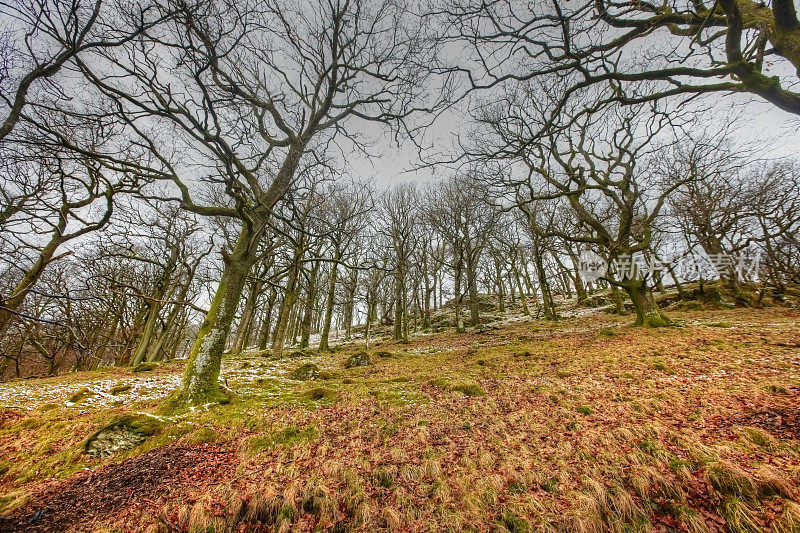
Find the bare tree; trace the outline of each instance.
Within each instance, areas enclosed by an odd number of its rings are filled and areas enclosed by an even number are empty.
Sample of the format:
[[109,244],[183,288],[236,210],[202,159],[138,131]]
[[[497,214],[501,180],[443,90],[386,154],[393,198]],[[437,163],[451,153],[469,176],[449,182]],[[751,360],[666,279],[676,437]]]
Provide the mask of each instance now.
[[792,114],[800,115],[800,93],[796,92],[797,73],[800,69],[800,25],[793,0],[775,0],[769,5],[751,0],[719,0],[711,3],[698,0],[674,0],[662,3],[594,0],[517,3],[512,0],[474,1],[444,0],[437,11],[448,21],[446,35],[467,47],[471,55],[457,67],[467,72],[469,87],[487,88],[541,77],[551,83],[555,74],[567,88],[547,111],[548,122],[560,121],[563,110],[589,86],[602,90],[603,103],[639,104],[676,96],[690,97],[706,93],[742,93],[754,95]]
[[325,309],[319,347],[320,350],[328,350],[330,330],[332,321],[340,265],[348,266],[354,262],[353,253],[360,251],[352,246],[370,220],[368,216],[373,206],[373,201],[370,190],[362,184],[353,184],[345,187],[337,186],[325,194],[324,212],[323,217],[328,227],[326,234],[327,239],[330,243],[331,252],[330,261],[330,273],[325,302]]
[[5,221],[2,240],[18,240],[31,254],[27,259],[18,258],[14,265],[16,282],[0,300],[0,336],[5,331],[10,321],[51,262],[58,258],[57,254],[64,244],[104,227],[112,217],[115,194],[134,192],[138,186],[129,176],[108,170],[92,161],[69,152],[44,151],[38,154],[30,154],[31,159],[24,166],[25,172],[35,173],[32,181],[38,184],[35,202],[23,201]]
[[498,218],[498,212],[486,200],[485,191],[475,177],[469,174],[465,176],[454,176],[442,182],[432,185],[428,193],[428,200],[425,210],[429,224],[436,230],[448,247],[450,258],[449,267],[454,271],[455,313],[456,327],[458,331],[463,331],[463,321],[461,313],[463,294],[469,294],[470,316],[470,324],[476,327],[479,323],[478,266]]
[[401,184],[386,191],[379,204],[383,225],[381,232],[387,247],[391,252],[388,258],[387,268],[391,269],[393,284],[394,328],[394,339],[407,343],[409,338],[408,308],[409,310],[408,286],[416,248],[416,240],[419,221],[418,216],[418,192],[412,184]]
[[[181,6],[177,15],[129,46],[96,52],[98,61],[79,60],[83,73],[113,104],[116,113],[162,163],[154,172],[174,184],[182,207],[201,215],[229,217],[240,221],[240,233],[227,258],[221,281],[188,361],[180,399],[193,403],[209,401],[219,395],[218,378],[222,353],[249,273],[257,259],[259,245],[271,221],[272,210],[294,184],[305,157],[314,165],[310,152],[321,153],[334,140],[341,142],[355,137],[354,120],[399,124],[415,110],[427,49],[421,45],[421,33],[402,3],[341,0],[300,5],[282,0],[263,2],[198,2]],[[205,202],[190,176],[199,174],[220,202]],[[194,168],[183,159],[188,153],[195,162]],[[168,10],[158,2],[154,4],[163,12]],[[166,136],[155,133],[156,129],[170,133]]]

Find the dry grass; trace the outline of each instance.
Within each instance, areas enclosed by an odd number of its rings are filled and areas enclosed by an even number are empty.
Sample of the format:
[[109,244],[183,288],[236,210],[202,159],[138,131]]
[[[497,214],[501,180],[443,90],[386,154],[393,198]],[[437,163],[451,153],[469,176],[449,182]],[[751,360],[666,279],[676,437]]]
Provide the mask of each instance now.
[[[798,497],[800,450],[796,425],[800,420],[796,346],[800,341],[797,313],[779,309],[672,313],[684,326],[652,330],[628,327],[624,318],[601,316],[550,323],[530,321],[480,333],[444,333],[420,338],[407,345],[377,343],[372,363],[314,384],[265,378],[229,382],[239,393],[234,403],[167,419],[163,432],[125,455],[133,464],[143,451],[174,443],[230,449],[236,461],[211,481],[173,477],[139,512],[94,518],[96,524],[141,529],[161,524],[178,531],[241,531],[261,527],[268,531],[352,530],[523,531],[642,532],[655,530],[712,531],[798,531],[800,516]],[[55,407],[39,412],[5,413],[0,431],[0,453],[9,460],[1,481],[2,505],[10,511],[34,499],[49,476],[66,479],[84,467],[95,468],[122,459],[91,460],[79,452],[83,439],[116,411]],[[307,358],[322,368],[339,368],[357,347]],[[251,369],[262,363],[257,355],[241,356],[241,364]],[[152,409],[156,402],[144,402],[135,409]]]

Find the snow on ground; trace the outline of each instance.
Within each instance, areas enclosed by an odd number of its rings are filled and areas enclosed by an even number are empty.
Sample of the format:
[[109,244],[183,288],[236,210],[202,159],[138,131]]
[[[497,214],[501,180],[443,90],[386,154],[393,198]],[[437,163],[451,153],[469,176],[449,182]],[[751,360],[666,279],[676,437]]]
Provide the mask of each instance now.
[[[129,378],[109,379],[91,379],[84,381],[71,381],[67,383],[45,382],[38,380],[29,380],[0,384],[0,408],[23,410],[36,408],[48,403],[68,405],[80,405],[81,409],[104,407],[120,401],[124,403],[161,398],[166,396],[179,385],[181,376],[178,374],[133,376]],[[80,404],[72,404],[68,399],[84,387],[90,392]],[[119,385],[130,385],[130,390],[117,395],[109,394],[109,389]]]
[[[75,406],[85,410],[135,402],[163,398],[179,387],[182,376],[181,368],[176,366],[173,373],[153,372],[144,372],[112,378],[99,375],[93,378],[89,374],[85,380],[70,379],[64,382],[53,379],[34,379],[4,383],[0,383],[0,409],[28,410],[38,408],[47,403]],[[235,391],[261,379],[271,379],[281,381],[291,381],[288,376],[297,366],[307,362],[313,362],[325,370],[333,370],[336,361],[322,355],[295,357],[285,357],[279,361],[253,355],[249,357],[233,359],[224,363],[221,376]],[[84,388],[90,391],[80,403],[72,404],[69,400],[74,394]],[[112,387],[131,386],[128,390],[115,395],[109,393]]]
[[[101,375],[80,380],[69,379],[65,382],[52,379],[37,379],[0,383],[0,409],[28,410],[38,408],[47,403],[74,405],[82,410],[163,398],[179,387],[182,375],[180,367],[176,367],[173,373],[155,372],[145,372],[112,378]],[[250,385],[258,380],[267,379],[281,381],[291,381],[288,376],[299,365],[310,362],[316,364],[323,370],[334,370],[338,368],[336,359],[320,354],[292,357],[285,357],[279,360],[259,356],[256,352],[224,362],[221,377],[232,389],[244,392],[250,390]],[[491,326],[497,327],[523,321],[530,321],[534,318],[518,312],[508,312],[502,319],[492,322]],[[575,308],[559,311],[562,317],[584,316],[600,312],[596,309]],[[421,354],[454,350],[454,348],[430,345],[412,349],[412,353]],[[79,404],[73,404],[68,401],[75,393],[84,388],[90,392]],[[129,390],[114,395],[109,393],[112,387],[130,386]],[[426,336],[421,331],[413,336]],[[570,302],[559,302],[560,306]]]

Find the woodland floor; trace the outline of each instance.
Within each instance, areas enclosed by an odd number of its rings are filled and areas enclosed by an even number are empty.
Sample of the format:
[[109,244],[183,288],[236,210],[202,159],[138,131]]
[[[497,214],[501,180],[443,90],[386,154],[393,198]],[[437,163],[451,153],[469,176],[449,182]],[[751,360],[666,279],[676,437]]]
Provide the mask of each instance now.
[[[83,451],[88,436],[122,414],[157,413],[160,400],[177,385],[183,365],[176,361],[139,374],[122,368],[0,384],[0,531],[556,531],[759,531],[800,532],[800,311],[770,308],[670,312],[678,327],[651,329],[631,327],[631,318],[598,313],[549,323],[527,319],[476,333],[422,335],[405,345],[387,341],[369,348],[373,365],[345,370],[342,363],[359,347],[273,359],[252,352],[227,358],[224,374],[237,399],[230,403],[152,419],[156,433],[131,450],[109,458],[92,458]],[[321,379],[303,382],[289,379],[290,372],[307,361],[321,366]]]

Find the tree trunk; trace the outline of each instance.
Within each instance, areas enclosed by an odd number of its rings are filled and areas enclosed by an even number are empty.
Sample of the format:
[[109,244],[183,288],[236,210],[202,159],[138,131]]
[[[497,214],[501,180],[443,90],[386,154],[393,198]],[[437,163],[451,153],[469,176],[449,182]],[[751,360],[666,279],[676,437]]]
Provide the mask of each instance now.
[[344,315],[345,340],[351,340],[353,320],[355,309],[355,300],[358,278],[358,271],[354,270],[351,274],[350,278],[350,282],[348,286],[347,299]]
[[332,265],[326,301],[324,320],[319,347],[320,350],[329,350],[329,338],[335,300],[335,292],[338,279],[338,265],[339,255],[338,250],[334,256],[334,261]]
[[253,280],[249,286],[248,297],[245,303],[233,346],[231,350],[234,353],[240,353],[245,349],[255,314],[258,298],[261,292],[262,283],[257,280]]
[[454,286],[454,303],[455,325],[457,332],[464,332],[464,326],[462,308],[462,292],[461,287],[463,274],[462,273],[463,270],[460,264],[455,267]]
[[519,291],[524,316],[529,316],[530,312],[526,296],[524,292],[520,276],[518,270],[515,263],[512,263],[512,268],[513,276],[516,281],[517,287]]
[[227,261],[216,292],[188,358],[182,384],[182,397],[188,404],[200,404],[214,401],[220,397],[221,393],[218,381],[224,349],[242,294],[248,275],[256,260],[258,246],[263,236],[265,225],[256,227],[251,223],[244,223],[232,252]]
[[405,281],[405,274],[400,270],[395,276],[395,293],[394,297],[395,303],[395,313],[394,336],[395,340],[404,343],[408,343],[407,304]]
[[529,294],[535,294],[535,289],[533,284],[531,278],[528,268],[528,263],[523,257],[522,266],[522,273],[524,277],[525,284]]
[[272,315],[272,311],[275,304],[275,300],[277,299],[277,291],[275,287],[271,287],[267,303],[267,307],[264,315],[262,319],[259,337],[259,342],[258,346],[261,351],[266,350],[269,340]]
[[5,300],[0,300],[2,307],[0,310],[0,337],[4,336],[14,314],[22,305],[29,291],[38,281],[48,264],[53,258],[57,249],[62,242],[60,229],[52,237],[42,250],[34,263],[26,272]]
[[[300,346],[301,350],[309,349],[315,303],[317,299],[317,282],[321,261],[315,261],[314,265],[308,276],[308,285],[306,298],[303,315],[300,327],[301,331],[301,341]],[[319,257],[319,249],[313,256]]]
[[156,286],[151,299],[148,303],[149,309],[143,332],[138,345],[131,359],[131,364],[135,366],[141,363],[145,360],[148,353],[158,319],[163,306],[161,301],[164,300],[169,291],[170,278],[174,270],[174,266],[178,258],[178,248],[173,248],[171,256],[163,271],[156,281]]
[[480,311],[477,284],[477,265],[473,265],[467,264],[467,276],[468,290],[470,301],[470,319],[472,327],[477,327],[480,322]]
[[[155,346],[150,352],[147,357],[147,361],[158,361],[163,359],[162,353],[166,345],[168,340],[176,330],[175,325],[181,310],[181,305],[176,303],[173,306],[167,318],[164,330],[158,339]],[[177,301],[181,302],[186,300],[195,272],[193,268],[188,274],[187,278],[178,297]]]
[[150,307],[148,314],[148,318],[136,349],[131,359],[131,365],[136,366],[144,361],[151,342],[161,307],[158,302],[153,301],[149,303]]
[[504,284],[502,278],[502,269],[499,258],[495,256],[494,259],[495,273],[497,281],[498,310],[501,314],[505,314],[505,291]]
[[641,279],[634,279],[621,282],[623,288],[631,299],[636,315],[636,325],[642,325],[652,327],[661,327],[669,325],[672,322],[662,312],[655,301],[651,291],[646,282]]
[[544,318],[548,320],[556,320],[557,315],[545,269],[538,240],[534,240],[534,261],[540,289],[542,293],[542,302]]
[[275,330],[275,336],[272,349],[274,357],[280,357],[282,354],[293,308],[295,304],[300,265],[302,255],[302,251],[296,251],[289,275]]

